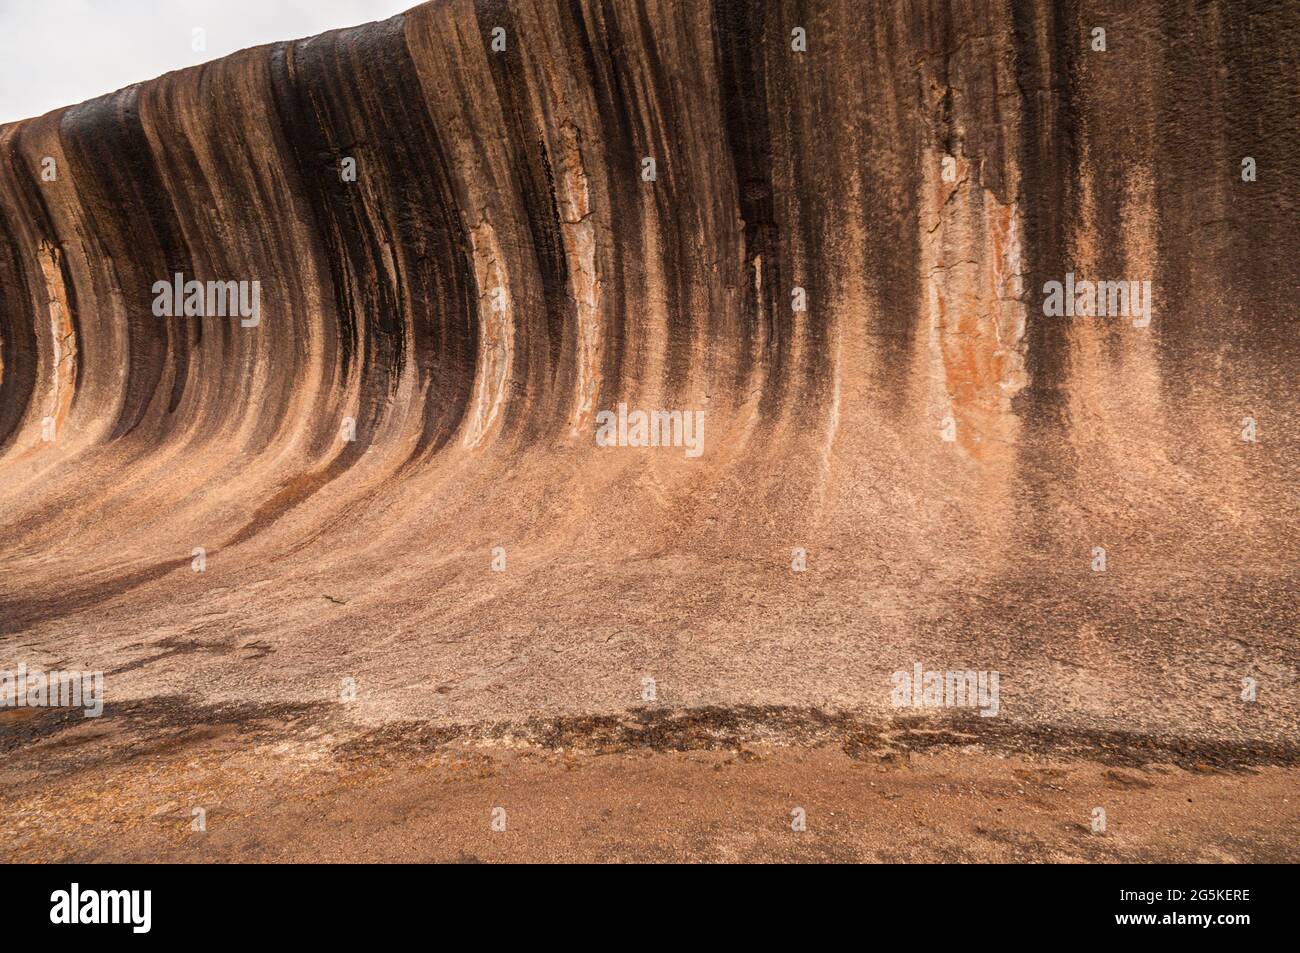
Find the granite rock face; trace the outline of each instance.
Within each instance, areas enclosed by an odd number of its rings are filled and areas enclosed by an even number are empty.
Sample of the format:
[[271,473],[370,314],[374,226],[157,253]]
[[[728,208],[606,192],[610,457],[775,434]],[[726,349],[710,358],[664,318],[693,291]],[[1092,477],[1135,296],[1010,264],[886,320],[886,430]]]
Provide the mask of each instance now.
[[[1294,730],[1296,705],[1277,696],[1297,675],[1297,168],[1300,134],[1300,7],[1274,2],[987,2],[983,0],[437,1],[386,22],[246,51],[0,130],[0,662],[103,668],[123,696],[327,699],[354,676],[363,713],[469,720],[535,711],[615,710],[640,703],[646,676],[666,703],[889,708],[889,672],[925,667],[1001,670],[1007,718],[1248,738]],[[700,446],[600,446],[595,434],[621,408],[703,419]],[[238,285],[257,314],[156,314],[177,276]],[[1084,282],[1115,282],[1090,316]],[[1071,313],[1051,314],[1051,282],[1070,294]],[[1243,677],[1262,686],[1255,708],[1238,701]]]

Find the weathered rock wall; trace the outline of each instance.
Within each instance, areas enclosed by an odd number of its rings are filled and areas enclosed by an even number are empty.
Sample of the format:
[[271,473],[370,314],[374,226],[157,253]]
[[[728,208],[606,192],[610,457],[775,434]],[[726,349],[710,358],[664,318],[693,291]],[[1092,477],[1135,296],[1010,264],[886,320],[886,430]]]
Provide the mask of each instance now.
[[[1293,619],[1297,335],[1296,158],[1300,148],[1300,10],[1278,2],[988,2],[981,0],[435,2],[380,23],[251,50],[0,129],[0,452],[4,626],[58,640],[100,607],[118,648],[142,628],[185,640],[219,617],[218,631],[323,633],[316,605],[322,588],[355,593],[342,611],[352,635],[423,631],[476,604],[486,616],[471,625],[601,629],[600,592],[639,586],[637,559],[653,558],[657,577],[638,596],[661,609],[623,622],[707,631],[738,611],[749,628],[780,624],[733,593],[757,564],[788,575],[791,548],[804,547],[823,574],[819,624],[933,632],[1015,627],[996,639],[1055,640],[1053,613],[1070,606],[1061,631],[1125,626],[1147,608],[1201,599],[1183,626],[1212,639],[1245,626],[1280,635]],[[596,413],[622,405],[706,412],[704,453],[595,446]],[[155,317],[153,286],[180,271],[187,279],[260,282],[260,324],[224,317]],[[1077,279],[1150,281],[1151,319],[1044,315],[1044,286]],[[516,560],[518,590],[482,592],[490,547],[503,544]],[[200,546],[231,591],[218,611],[189,565]],[[1089,567],[1099,545],[1112,560],[1104,592]],[[728,694],[722,671],[696,698]],[[668,592],[689,594],[680,613],[662,610]]]

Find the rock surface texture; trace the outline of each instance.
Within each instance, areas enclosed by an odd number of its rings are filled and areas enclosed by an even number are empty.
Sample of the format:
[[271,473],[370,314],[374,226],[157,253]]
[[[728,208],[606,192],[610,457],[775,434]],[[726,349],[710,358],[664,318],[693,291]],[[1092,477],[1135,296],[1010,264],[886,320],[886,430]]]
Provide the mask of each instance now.
[[[829,713],[892,720],[891,673],[924,669],[1000,672],[1000,714],[966,726],[1121,744],[1152,739],[1284,766],[1297,761],[1297,338],[1300,6],[1268,0],[992,2],[988,0],[482,0],[435,0],[388,21],[238,53],[0,130],[0,665],[104,671],[108,706],[179,697],[187,705],[327,706],[350,724],[543,725],[550,718],[701,709],[776,738]],[[258,282],[259,316],[155,316],[156,283]],[[601,413],[703,412],[702,446],[598,446]],[[1149,315],[1045,315],[1047,283],[1149,281]]]

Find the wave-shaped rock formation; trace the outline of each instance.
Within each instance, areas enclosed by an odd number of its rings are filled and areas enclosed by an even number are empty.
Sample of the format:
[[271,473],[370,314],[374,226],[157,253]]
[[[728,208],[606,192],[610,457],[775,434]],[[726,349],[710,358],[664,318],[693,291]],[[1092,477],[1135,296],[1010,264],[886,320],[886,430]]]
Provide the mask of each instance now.
[[[537,712],[728,704],[888,708],[893,670],[1000,670],[1003,716],[1252,737],[1294,730],[1296,540],[1297,196],[1300,9],[1275,2],[994,2],[990,0],[436,1],[384,22],[249,50],[0,129],[0,659],[105,671],[109,696],[336,700],[342,678],[356,679],[356,712],[462,720]],[[636,411],[678,411],[702,427],[667,446],[637,446]],[[188,282],[237,282],[252,310],[185,314]],[[1084,281],[1126,282],[1102,293],[1101,315],[1086,315]],[[1072,289],[1069,312],[1052,313],[1051,281]]]

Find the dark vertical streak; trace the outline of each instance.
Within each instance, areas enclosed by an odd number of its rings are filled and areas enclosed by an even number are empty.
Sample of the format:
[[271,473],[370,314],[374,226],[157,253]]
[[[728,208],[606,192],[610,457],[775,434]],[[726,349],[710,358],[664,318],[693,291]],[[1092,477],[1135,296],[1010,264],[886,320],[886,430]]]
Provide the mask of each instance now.
[[169,411],[176,408],[185,385],[192,340],[184,317],[158,318],[152,314],[153,282],[170,279],[175,272],[193,275],[181,228],[162,182],[140,120],[136,88],[132,88],[70,108],[62,117],[59,134],[71,169],[71,178],[99,248],[93,250],[109,267],[127,308],[128,358],[126,397],[111,434],[114,439],[127,435],[138,427],[156,398],[169,356],[176,374],[165,402]]
[[[744,227],[746,277],[741,314],[740,343],[745,349],[740,362],[737,384],[743,384],[753,368],[749,346],[762,328],[769,347],[774,349],[771,371],[774,379],[779,376],[782,347],[788,347],[788,339],[776,325],[776,315],[781,314],[779,295],[785,284],[782,273],[783,259],[775,213],[771,134],[769,121],[763,52],[767,5],[761,0],[750,2],[714,1],[715,40],[720,73],[721,101]],[[761,257],[761,295],[755,291],[756,261]]]
[[[1066,0],[1047,6],[1022,0],[1013,3],[1014,37],[1017,75],[1022,101],[1023,118],[1020,130],[1021,207],[1024,218],[1027,269],[1025,285],[1029,303],[1026,331],[1026,368],[1030,382],[1017,398],[1021,415],[1033,427],[1054,428],[1062,423],[1065,371],[1068,358],[1068,337],[1063,319],[1045,318],[1035,304],[1046,280],[1062,280],[1070,267],[1067,234],[1078,193],[1079,155],[1075,109],[1076,51],[1083,39],[1078,32],[1073,0]],[[1040,50],[1039,37],[1044,37],[1048,47]]]

